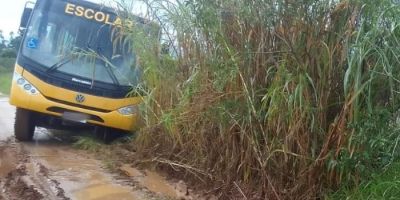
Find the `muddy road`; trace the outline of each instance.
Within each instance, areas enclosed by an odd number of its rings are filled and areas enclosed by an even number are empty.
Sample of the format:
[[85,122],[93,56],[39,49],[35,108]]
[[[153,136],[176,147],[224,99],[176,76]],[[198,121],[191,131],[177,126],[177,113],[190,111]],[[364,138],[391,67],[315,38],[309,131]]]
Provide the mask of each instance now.
[[13,126],[14,120],[15,108],[9,105],[8,103],[8,99],[4,97],[1,97],[1,92],[0,95],[0,141],[4,141],[5,140],[9,137],[13,135]]
[[53,136],[51,131],[41,128],[36,128],[35,133],[34,141],[29,143],[20,143],[16,141],[13,136],[13,128],[15,108],[9,105],[7,98],[0,98],[0,200],[17,200],[21,199],[28,200],[38,200],[43,199],[55,200],[59,199],[84,200],[135,200],[158,199],[181,199],[182,189],[165,180],[164,178],[155,173],[148,171],[141,171],[127,165],[120,169],[127,173],[129,178],[123,178],[119,175],[110,173],[105,167],[103,162],[97,160],[91,155],[84,151],[73,148],[71,143]]

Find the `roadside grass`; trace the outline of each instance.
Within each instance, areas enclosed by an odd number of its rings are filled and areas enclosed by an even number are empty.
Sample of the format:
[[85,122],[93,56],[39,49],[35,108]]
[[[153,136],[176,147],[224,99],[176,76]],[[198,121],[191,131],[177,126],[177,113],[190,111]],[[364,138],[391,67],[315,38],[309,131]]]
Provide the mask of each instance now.
[[12,70],[6,69],[0,66],[0,93],[2,93],[8,95],[10,91],[11,84],[12,78]]
[[369,181],[362,184],[356,188],[348,188],[344,187],[340,190],[327,198],[332,200],[341,199],[355,200],[390,199],[400,199],[400,162],[396,162],[391,165],[387,170],[377,174],[373,175],[373,178]]
[[91,152],[99,152],[105,145],[102,144],[100,140],[99,140],[94,137],[88,136],[78,136],[74,139],[78,140],[73,144],[73,147]]
[[110,144],[104,144],[104,142],[97,138],[95,135],[88,132],[84,132],[74,137],[75,142],[73,144],[74,147],[80,149],[95,153],[97,152],[101,152],[109,150],[112,150],[115,146],[122,145],[132,142],[132,141],[134,137],[132,136],[122,136],[116,139]]
[[130,145],[132,141],[131,137],[123,137],[114,141],[110,144],[105,144],[97,138],[92,134],[86,134],[74,137],[75,140],[72,147],[79,149],[92,153],[96,156],[101,160],[102,160],[108,170],[115,172],[118,171],[119,167],[124,164],[129,163],[135,163],[135,149]]

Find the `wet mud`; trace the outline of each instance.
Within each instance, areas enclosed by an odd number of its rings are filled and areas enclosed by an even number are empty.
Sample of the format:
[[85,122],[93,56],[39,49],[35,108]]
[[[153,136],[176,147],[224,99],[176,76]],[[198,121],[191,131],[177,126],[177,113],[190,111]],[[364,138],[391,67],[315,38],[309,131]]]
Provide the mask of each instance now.
[[104,163],[96,159],[85,151],[73,148],[71,142],[63,142],[63,140],[52,136],[51,132],[45,129],[37,128],[35,134],[35,141],[30,143],[21,143],[17,142],[12,138],[0,143],[0,200],[6,199],[15,200],[23,199],[30,200],[110,200],[118,199],[121,200],[140,200],[187,199],[194,199],[192,198],[187,198],[187,189],[183,190],[174,183],[170,182],[155,172],[148,170],[139,170],[127,164],[121,167],[120,170],[124,176],[120,174],[113,174],[104,167]]
[[54,180],[49,177],[49,172],[47,168],[27,156],[28,155],[21,145],[12,140],[8,140],[7,142],[2,142],[0,148],[0,159],[1,163],[0,168],[0,199],[21,200],[19,199],[30,200],[52,199],[57,200],[65,200],[69,199],[65,194],[64,190],[59,187],[58,181]]
[[51,134],[45,129],[37,129],[35,133],[35,141],[31,143],[20,143],[10,140],[7,142],[0,143],[0,193],[2,193],[0,199],[18,199],[37,200],[41,199],[48,200],[106,200],[119,199],[123,200],[152,199],[146,197],[151,195],[141,191],[123,182],[118,180],[104,168],[102,162],[89,157],[86,152],[74,149],[70,143],[64,143],[58,140],[51,138]]

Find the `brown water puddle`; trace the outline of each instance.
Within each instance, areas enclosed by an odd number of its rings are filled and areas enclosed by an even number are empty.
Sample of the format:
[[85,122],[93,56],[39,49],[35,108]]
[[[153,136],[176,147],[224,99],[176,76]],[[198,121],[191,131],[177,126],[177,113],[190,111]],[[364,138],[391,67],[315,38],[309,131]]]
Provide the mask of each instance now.
[[42,137],[36,144],[28,144],[24,145],[24,148],[32,159],[42,164],[51,172],[49,176],[58,181],[65,192],[66,196],[74,200],[113,200],[117,199],[124,200],[129,200],[146,199],[145,196],[133,191],[131,187],[119,183],[101,167],[102,163],[85,155],[85,152],[73,149],[69,145],[57,144],[57,142],[53,142],[43,141]]
[[142,177],[145,175],[137,169],[135,168],[133,168],[127,164],[126,164],[121,167],[120,166],[120,170],[127,176],[130,177]]
[[155,193],[159,193],[168,196],[168,197],[177,198],[177,192],[174,187],[171,186],[165,179],[165,178],[154,172],[147,170],[146,171],[146,176],[139,178],[139,182],[145,187],[151,191]]
[[79,191],[75,194],[76,199],[80,199],[85,200],[85,199],[102,200],[111,200],[115,199],[124,200],[134,200],[138,199],[137,197],[133,195],[129,189],[122,188],[117,186],[115,186],[108,184],[100,184],[98,185],[92,185]]
[[145,174],[144,174],[135,168],[129,166],[129,165],[125,165],[120,168],[122,172],[124,172],[127,176],[131,177],[136,181],[143,187],[147,188],[150,191],[154,193],[161,194],[168,197],[175,199],[177,199],[179,191],[177,191],[175,187],[168,183],[168,181],[157,173],[146,169]]
[[[0,110],[3,114],[0,115],[0,124],[3,128],[0,132],[0,141],[4,140],[4,144],[0,144],[0,179],[14,173],[9,179],[13,183],[19,183],[21,176],[25,177],[24,182],[19,189],[28,187],[38,194],[42,193],[51,199],[55,199],[67,197],[73,200],[112,200],[117,199],[126,200],[164,199],[163,197],[167,196],[173,198],[177,196],[172,186],[162,177],[151,171],[142,172],[134,168],[128,167],[126,171],[130,174],[137,184],[130,186],[120,181],[117,181],[115,177],[102,168],[103,163],[87,155],[87,152],[77,150],[71,147],[71,143],[66,143],[52,136],[50,132],[45,129],[38,128],[35,132],[35,141],[32,143],[25,143],[7,144],[6,139],[11,137],[13,132],[12,127],[14,119],[13,114],[15,110],[13,107],[9,106],[5,99],[0,99]],[[161,195],[157,197],[143,188],[147,188],[150,191]],[[12,195],[14,186],[6,193]],[[26,199],[24,195],[21,199]],[[21,153],[22,157],[18,157]],[[2,196],[0,193],[0,200]]]
[[131,188],[118,184],[100,167],[102,165],[98,161],[86,158],[79,153],[81,152],[61,147],[42,146],[27,147],[32,154],[32,156],[48,168],[53,172],[51,176],[60,183],[60,187],[63,188],[67,196],[73,199],[80,200],[112,200],[116,199],[127,200],[134,200],[139,198],[133,193]]
[[[78,150],[71,147],[71,144],[61,142],[51,138],[46,129],[38,129],[35,133],[35,142],[21,145],[24,153],[27,156],[26,171],[32,181],[27,180],[27,185],[34,185],[38,190],[51,195],[53,200],[58,198],[57,191],[62,191],[62,195],[73,200],[139,200],[154,199],[155,196],[160,196],[155,199],[177,199],[181,196],[178,190],[163,177],[151,170],[141,171],[128,165],[121,166],[121,171],[123,172],[133,180],[134,186],[128,185],[126,181],[118,180],[104,169],[102,162],[93,158],[84,151]],[[0,150],[0,178],[16,168],[18,160],[14,149],[3,146]],[[48,181],[53,181],[53,186],[47,187]],[[53,191],[52,187],[58,187],[59,190]]]

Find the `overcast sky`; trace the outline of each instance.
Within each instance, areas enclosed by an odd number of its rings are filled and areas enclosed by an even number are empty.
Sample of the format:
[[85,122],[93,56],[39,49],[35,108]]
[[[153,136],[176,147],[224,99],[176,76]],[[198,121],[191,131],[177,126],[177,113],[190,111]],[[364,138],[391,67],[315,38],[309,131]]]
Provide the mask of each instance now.
[[[2,30],[5,37],[8,38],[9,33],[12,31],[16,33],[19,27],[20,20],[25,4],[28,0],[10,0],[8,1],[2,1],[2,6],[0,6],[0,30]],[[109,2],[114,1],[112,0],[88,0],[90,1],[109,4]]]
[[2,30],[4,35],[8,37],[9,32],[14,31],[12,32],[17,32],[18,29],[21,16],[26,1],[24,0],[14,0],[10,1],[2,1],[2,6],[0,6],[0,30]]

